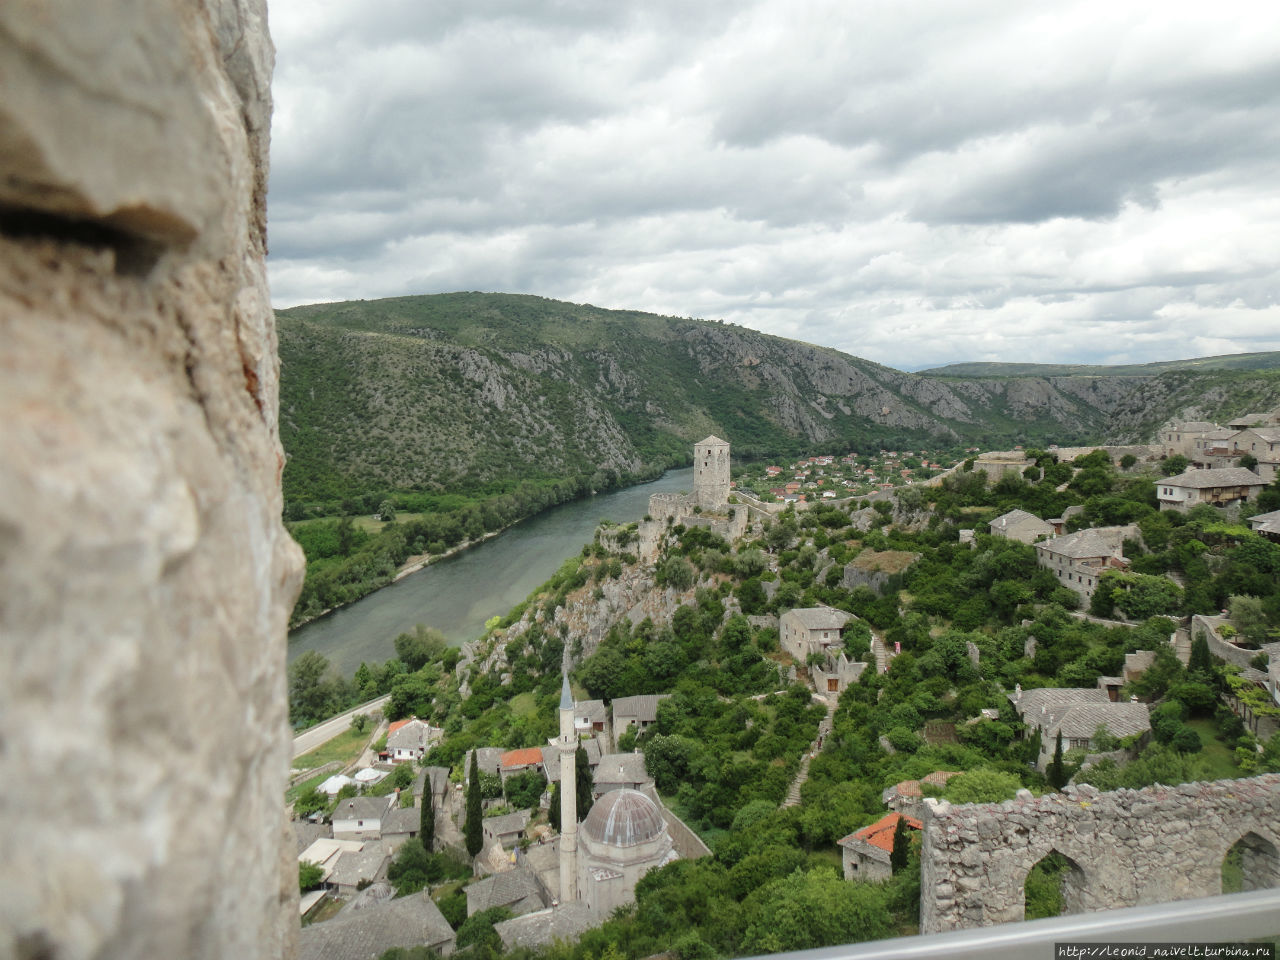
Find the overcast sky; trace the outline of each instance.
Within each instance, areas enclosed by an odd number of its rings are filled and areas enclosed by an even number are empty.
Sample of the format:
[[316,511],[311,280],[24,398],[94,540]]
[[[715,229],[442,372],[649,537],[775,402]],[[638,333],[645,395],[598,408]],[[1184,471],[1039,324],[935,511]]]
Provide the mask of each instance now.
[[531,293],[580,303],[730,321],[907,369],[968,360],[1124,363],[1280,348],[1280,2],[909,2],[905,0],[574,0],[270,0],[271,29],[277,48],[270,204],[271,281],[276,305],[464,290]]

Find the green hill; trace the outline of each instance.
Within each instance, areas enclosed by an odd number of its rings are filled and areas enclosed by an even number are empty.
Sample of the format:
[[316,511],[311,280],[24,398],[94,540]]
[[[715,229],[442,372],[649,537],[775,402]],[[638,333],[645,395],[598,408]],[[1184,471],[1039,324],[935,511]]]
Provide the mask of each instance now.
[[691,444],[712,432],[731,441],[737,459],[875,446],[904,448],[927,442],[987,446],[1147,439],[1167,417],[1186,407],[1203,416],[1280,403],[1280,372],[1234,371],[1032,376],[942,377],[904,373],[830,349],[771,336],[731,324],[596,308],[523,295],[458,293],[302,306],[277,312],[281,362],[281,435],[288,457],[284,478],[286,501],[322,503],[386,492],[501,494],[517,484],[572,482],[566,493],[609,486],[687,461]]
[[1280,369],[1280,351],[1223,355],[1210,357],[1125,365],[1091,365],[973,362],[958,363],[917,371],[923,376],[958,377],[1051,377],[1074,376],[1107,377],[1113,376],[1132,377],[1150,377],[1177,371],[1204,372],[1226,370],[1251,371]]

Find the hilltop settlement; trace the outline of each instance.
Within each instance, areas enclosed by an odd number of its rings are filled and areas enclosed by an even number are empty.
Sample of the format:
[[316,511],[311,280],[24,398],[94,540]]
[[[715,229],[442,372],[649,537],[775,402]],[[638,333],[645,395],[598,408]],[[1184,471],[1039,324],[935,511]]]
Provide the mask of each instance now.
[[[383,695],[380,715],[353,717],[346,758],[300,757],[291,797],[303,899],[302,958],[416,957],[424,951],[573,958],[749,955],[1280,885],[1280,409],[1219,424],[1171,421],[1152,445],[977,452],[951,463],[925,454],[812,457],[732,475],[730,443],[713,435],[694,445],[692,493],[654,496],[643,521],[600,525],[592,542],[482,637],[452,651],[427,628],[398,638],[396,660],[363,666],[350,682],[314,663],[293,675],[293,703],[318,715]],[[897,481],[880,481],[883,465],[897,462]]]

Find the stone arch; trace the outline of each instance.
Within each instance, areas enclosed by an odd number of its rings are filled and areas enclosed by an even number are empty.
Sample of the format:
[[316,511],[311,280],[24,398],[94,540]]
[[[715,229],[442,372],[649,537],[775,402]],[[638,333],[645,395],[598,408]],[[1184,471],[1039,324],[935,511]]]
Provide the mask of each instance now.
[[[1089,909],[1087,905],[1088,875],[1078,862],[1055,846],[1049,850],[1027,870],[1022,883],[1024,918],[1031,919],[1046,916],[1081,913]],[[1035,911],[1036,904],[1028,900],[1029,895],[1038,899],[1048,893],[1050,885],[1055,883],[1059,907],[1056,914],[1051,912]],[[1045,905],[1041,898],[1040,905]]]
[[1252,829],[1242,835],[1225,851],[1222,861],[1222,892],[1233,892],[1275,888],[1280,887],[1280,853],[1275,842]]

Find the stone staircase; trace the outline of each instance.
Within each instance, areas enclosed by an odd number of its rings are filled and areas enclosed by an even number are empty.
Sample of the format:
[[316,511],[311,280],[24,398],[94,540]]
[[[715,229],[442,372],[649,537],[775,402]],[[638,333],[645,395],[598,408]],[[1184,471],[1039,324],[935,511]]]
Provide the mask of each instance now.
[[808,778],[808,773],[811,760],[819,751],[827,736],[829,736],[833,728],[833,715],[837,704],[828,698],[813,697],[825,706],[827,715],[820,721],[816,738],[811,744],[803,757],[796,777],[789,789],[787,796],[781,804],[780,809],[799,805],[801,801],[801,788]]

